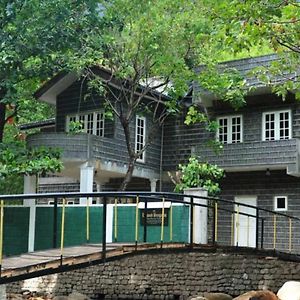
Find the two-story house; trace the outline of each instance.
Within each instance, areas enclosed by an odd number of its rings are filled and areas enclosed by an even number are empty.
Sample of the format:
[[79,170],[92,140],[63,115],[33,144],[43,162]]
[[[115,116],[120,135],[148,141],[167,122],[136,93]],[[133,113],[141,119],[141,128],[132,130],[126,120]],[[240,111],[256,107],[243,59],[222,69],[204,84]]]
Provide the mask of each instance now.
[[[260,57],[238,60],[225,63],[229,68],[234,68],[247,78],[248,85],[253,87],[252,91],[246,98],[246,105],[237,111],[207,92],[202,94],[198,86],[197,96],[192,100],[205,106],[213,119],[217,121],[219,127],[215,137],[200,126],[185,126],[183,117],[166,124],[164,139],[165,143],[164,156],[164,169],[171,170],[180,162],[185,161],[190,154],[198,156],[201,161],[206,161],[217,165],[226,171],[226,175],[221,184],[221,192],[219,197],[230,200],[296,216],[300,216],[300,170],[299,166],[300,136],[300,106],[292,92],[285,101],[273,94],[270,87],[264,85],[255,78],[249,78],[249,71],[258,66],[266,66],[277,57],[274,56],[264,56]],[[232,216],[228,213],[222,212],[219,217],[222,224],[219,228],[218,241],[222,242],[231,238],[234,245],[254,246],[260,232],[256,232],[256,222],[254,218]],[[274,220],[265,212],[261,217],[265,218],[265,239],[268,246],[272,249],[276,231],[286,231],[287,240],[276,240],[277,245],[286,250],[288,249],[288,234],[291,229],[295,239],[299,239],[299,232],[294,228],[299,228],[299,224],[291,223],[286,219],[278,217],[274,229]],[[223,143],[223,150],[217,154],[207,143],[210,139],[215,139]],[[239,211],[255,215],[258,214],[254,208],[236,207]],[[235,231],[234,236],[230,237],[232,231]]]
[[[210,134],[200,125],[188,126],[184,124],[184,111],[180,116],[167,120],[163,127],[159,129],[154,140],[137,163],[130,190],[173,191],[173,186],[167,175],[167,171],[175,171],[179,163],[184,163],[192,155],[197,155],[201,160],[216,164],[226,170],[226,176],[222,182],[220,198],[231,200],[276,211],[287,212],[293,215],[300,215],[300,169],[299,164],[300,108],[292,92],[284,102],[272,93],[270,88],[255,78],[248,78],[248,72],[255,67],[268,64],[277,57],[271,55],[254,58],[237,60],[226,63],[230,68],[234,68],[247,78],[248,85],[254,87],[246,98],[246,105],[237,111],[218,99],[211,94],[198,91],[192,101],[202,103],[217,121],[219,126],[216,136]],[[56,106],[56,120],[54,132],[43,132],[29,136],[27,140],[29,146],[37,146],[41,145],[62,148],[65,167],[61,175],[79,182],[80,191],[90,192],[98,186],[98,190],[117,189],[127,169],[128,160],[124,134],[118,120],[108,120],[104,118],[103,101],[100,96],[84,101],[82,97],[85,87],[75,74],[59,74],[37,91],[36,96],[38,100],[47,102]],[[254,246],[258,234],[254,219],[241,216],[233,218],[220,214],[220,222],[226,219],[219,228],[218,241],[233,239],[232,244]],[[143,146],[150,120],[137,114],[131,124],[131,129],[136,149]],[[82,121],[84,133],[74,134],[68,133],[71,121]],[[217,154],[206,143],[211,139],[217,139],[224,145],[223,150]],[[272,219],[265,223],[266,232],[271,235],[269,241],[271,246]],[[279,222],[287,222],[277,219],[277,230],[288,229],[288,224]],[[237,209],[250,214],[257,214],[256,209],[237,207]],[[33,181],[29,177],[25,182],[27,192],[32,190]],[[284,249],[286,240],[277,241]],[[299,233],[295,232],[294,239],[300,239]],[[103,77],[110,75],[103,69]],[[48,182],[58,180],[47,178]],[[231,231],[236,233],[230,238]]]
[[[44,191],[53,191],[50,187],[54,185],[64,191],[73,191],[90,192],[94,190],[114,190],[118,189],[127,170],[128,158],[124,131],[118,118],[110,119],[105,117],[103,96],[97,95],[92,95],[85,97],[88,84],[74,74],[67,74],[63,73],[56,76],[39,89],[35,95],[39,101],[44,101],[56,107],[56,119],[55,123],[48,124],[47,130],[43,129],[40,133],[30,135],[27,139],[28,146],[32,147],[41,145],[61,149],[64,168],[60,175],[64,178],[46,178],[40,179],[40,187]],[[155,191],[157,183],[160,179],[162,158],[161,148],[162,138],[160,129],[157,129],[150,145],[137,160],[133,175],[133,179],[129,187],[133,190],[150,190]],[[145,115],[134,115],[130,125],[131,141],[137,151],[144,147],[147,133],[156,125]],[[25,191],[34,191],[34,179],[25,178]],[[98,71],[104,81],[111,78],[111,73],[105,69],[98,67]],[[81,133],[73,134],[71,128],[75,121],[82,124]],[[117,81],[109,80],[109,84],[118,91]],[[157,97],[153,91],[144,97],[150,102],[151,97]],[[42,123],[35,126],[45,128],[46,124]],[[167,96],[159,94],[162,99],[167,98]]]

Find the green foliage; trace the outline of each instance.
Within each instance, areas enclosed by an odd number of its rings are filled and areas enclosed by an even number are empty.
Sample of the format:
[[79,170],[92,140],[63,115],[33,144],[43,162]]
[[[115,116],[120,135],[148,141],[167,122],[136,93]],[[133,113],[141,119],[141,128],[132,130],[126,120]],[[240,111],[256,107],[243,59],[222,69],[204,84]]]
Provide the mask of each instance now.
[[213,196],[220,192],[219,182],[224,176],[224,170],[220,169],[216,165],[212,165],[207,163],[203,163],[199,162],[197,158],[191,157],[187,165],[179,165],[180,179],[175,188],[176,192],[182,191],[187,188],[199,187],[203,187],[207,190],[209,195]]
[[83,126],[82,122],[78,121],[72,121],[70,122],[69,123],[69,133],[71,134],[75,134],[83,132]]
[[[0,195],[17,194],[21,194],[23,193],[24,181],[24,177],[21,175],[9,175],[11,176],[7,176],[4,178],[0,178]],[[17,202],[13,202],[15,204],[22,204],[22,201],[15,201]],[[13,201],[8,201],[7,205],[8,204],[9,206],[12,202]]]
[[201,123],[205,124],[205,127],[209,132],[216,133],[218,126],[217,122],[215,121],[210,120],[207,114],[203,112],[201,112],[194,106],[190,106],[192,107],[189,107],[184,123],[187,125],[191,125],[197,123]]
[[1,155],[0,158],[0,178],[2,179],[8,177],[22,175],[44,175],[48,173],[58,172],[62,170],[62,163],[60,160],[60,151],[56,149],[49,149],[42,147],[38,148],[30,149],[25,148],[22,142],[9,145],[5,144],[0,144]]

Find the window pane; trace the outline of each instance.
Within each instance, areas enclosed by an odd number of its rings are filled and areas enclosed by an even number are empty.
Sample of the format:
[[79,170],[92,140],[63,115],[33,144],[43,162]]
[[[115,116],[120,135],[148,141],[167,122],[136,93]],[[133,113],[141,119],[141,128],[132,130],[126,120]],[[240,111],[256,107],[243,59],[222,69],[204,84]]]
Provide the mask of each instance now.
[[241,117],[232,117],[232,126],[231,130],[232,134],[232,143],[237,143],[241,142]]
[[95,135],[104,137],[104,113],[97,112],[95,115],[95,117],[96,115],[95,120],[96,118],[95,123],[96,121],[95,126]]
[[287,112],[280,112],[279,115],[279,139],[289,139],[290,135],[289,130],[289,126],[290,122],[289,117],[289,113]]
[[86,115],[87,121],[87,128],[86,132],[89,134],[93,134],[93,113],[88,114]]
[[275,138],[275,114],[273,113],[268,113],[270,114],[265,114],[264,125],[265,136],[265,140],[274,140]]
[[[136,152],[139,152],[144,147],[145,143],[145,119],[143,118],[137,117],[136,122],[136,142],[135,149],[136,147]],[[143,160],[144,158],[144,151],[139,157],[140,160]]]

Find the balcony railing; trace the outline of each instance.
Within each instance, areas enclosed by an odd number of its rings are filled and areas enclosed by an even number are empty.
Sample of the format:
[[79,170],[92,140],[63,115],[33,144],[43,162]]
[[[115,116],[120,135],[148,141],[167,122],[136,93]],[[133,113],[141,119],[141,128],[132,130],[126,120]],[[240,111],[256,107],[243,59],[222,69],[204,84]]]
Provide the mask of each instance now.
[[[127,169],[128,155],[125,141],[119,138],[115,138],[101,137],[84,133],[72,134],[62,132],[60,133],[38,133],[27,136],[27,147],[38,147],[42,146],[55,148],[59,148],[62,152],[62,160],[77,161],[98,160],[102,162],[101,168],[120,173],[126,173]],[[158,177],[159,165],[156,165],[153,159],[145,164],[137,163],[134,173],[134,176],[143,177],[147,178],[153,176]]]
[[195,148],[195,153],[200,156],[201,160],[216,164],[226,170],[240,170],[244,168],[251,169],[261,169],[268,167],[278,168],[285,167],[289,173],[298,173],[299,171],[298,165],[299,155],[299,139],[290,139],[288,140],[268,141],[248,142],[233,144],[225,144],[222,151],[220,153],[216,153],[212,148],[204,144],[200,145]]

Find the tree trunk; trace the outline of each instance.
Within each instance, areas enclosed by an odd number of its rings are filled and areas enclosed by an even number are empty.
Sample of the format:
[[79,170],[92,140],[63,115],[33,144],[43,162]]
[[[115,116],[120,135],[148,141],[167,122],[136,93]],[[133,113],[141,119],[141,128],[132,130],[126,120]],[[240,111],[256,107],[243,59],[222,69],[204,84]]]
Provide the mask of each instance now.
[[129,158],[129,162],[127,171],[122,183],[121,182],[120,189],[121,191],[125,191],[132,178],[133,171],[135,166],[135,163],[137,158],[131,144],[131,138],[129,125],[129,121],[126,117],[122,116],[120,119],[124,132],[127,150]]
[[121,192],[122,191],[125,191],[127,189],[128,185],[130,182],[132,178],[132,175],[134,170],[136,158],[130,158],[130,159],[127,171],[122,183],[120,187]]
[[3,141],[4,132],[5,120],[6,106],[5,104],[0,102],[0,143],[4,142]]

